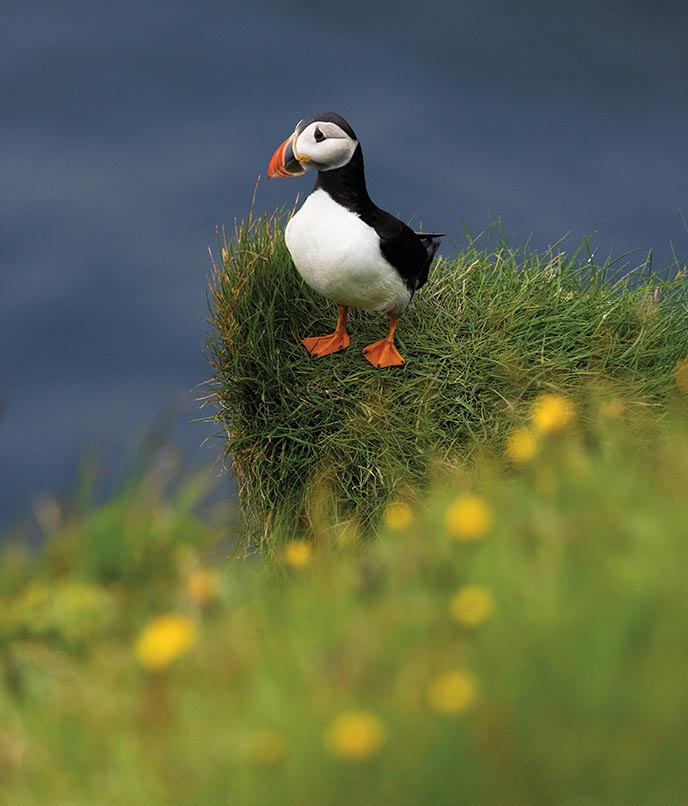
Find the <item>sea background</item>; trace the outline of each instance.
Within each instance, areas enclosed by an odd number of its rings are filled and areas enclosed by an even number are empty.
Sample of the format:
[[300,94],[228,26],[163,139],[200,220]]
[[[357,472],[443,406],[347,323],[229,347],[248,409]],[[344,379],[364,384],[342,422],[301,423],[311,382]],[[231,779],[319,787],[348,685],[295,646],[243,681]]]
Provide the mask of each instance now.
[[441,254],[450,255],[465,242],[464,225],[475,234],[496,218],[513,245],[574,251],[585,237],[602,254],[628,255],[619,265],[637,265],[651,249],[656,269],[688,254],[688,236],[681,211],[688,212],[688,70],[686,64],[688,5],[680,2],[428,2],[250,2],[24,2],[5,1],[0,15],[0,526],[27,515],[45,492],[66,494],[73,488],[84,454],[96,455],[104,478],[113,480],[136,455],[145,436],[159,431],[182,448],[187,462],[214,462],[222,449],[198,404],[209,372],[204,356],[208,247],[217,254],[216,228],[247,216],[254,193],[257,212],[290,205],[310,188],[310,178],[265,182],[267,161],[301,116],[332,109],[347,117],[363,143],[370,194],[379,205],[413,224],[448,233]]

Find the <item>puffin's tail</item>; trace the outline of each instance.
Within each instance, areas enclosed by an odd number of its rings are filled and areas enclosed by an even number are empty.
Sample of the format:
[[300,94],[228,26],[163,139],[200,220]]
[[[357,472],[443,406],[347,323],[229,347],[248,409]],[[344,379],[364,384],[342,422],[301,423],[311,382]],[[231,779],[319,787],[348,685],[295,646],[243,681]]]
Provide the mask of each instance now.
[[427,280],[430,266],[437,250],[440,245],[440,239],[446,235],[445,233],[416,232],[415,234],[418,236],[426,250],[427,254],[427,259],[422,272],[418,280],[417,289],[423,286]]

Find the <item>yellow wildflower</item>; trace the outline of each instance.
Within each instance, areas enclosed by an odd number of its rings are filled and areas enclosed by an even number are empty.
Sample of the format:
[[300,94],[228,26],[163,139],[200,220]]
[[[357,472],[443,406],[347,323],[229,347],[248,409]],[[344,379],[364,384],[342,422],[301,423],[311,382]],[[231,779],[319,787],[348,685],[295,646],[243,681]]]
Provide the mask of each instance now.
[[284,549],[284,561],[290,567],[296,570],[300,570],[308,566],[312,562],[313,552],[313,548],[311,543],[302,539],[288,541]]
[[392,502],[385,510],[384,515],[384,522],[388,529],[395,532],[403,532],[410,526],[413,520],[413,511],[411,507],[408,503],[401,501]]
[[540,395],[534,402],[532,410],[532,418],[535,429],[539,434],[547,435],[562,431],[572,424],[575,418],[575,407],[571,400],[561,395],[548,393]]
[[180,656],[186,652],[195,644],[197,636],[195,624],[190,618],[176,614],[166,614],[153,619],[144,629],[137,640],[135,650],[138,661],[145,668],[151,671],[159,671],[166,668]]
[[515,464],[525,464],[532,460],[536,454],[538,449],[537,441],[535,436],[531,429],[523,427],[511,432],[507,438],[505,448],[505,454],[508,459]]
[[205,604],[217,598],[218,592],[218,578],[216,573],[207,569],[194,569],[188,576],[186,582],[186,593],[189,599],[199,604]]
[[326,746],[332,754],[343,759],[353,761],[368,759],[378,753],[386,739],[386,731],[380,719],[372,713],[361,711],[343,712],[333,720],[325,733],[324,740]]
[[684,394],[688,394],[688,356],[679,361],[675,369],[675,380],[677,388]]
[[472,627],[480,625],[491,617],[494,607],[494,601],[490,592],[484,587],[477,585],[466,585],[458,590],[450,599],[449,609],[452,619],[461,625]]
[[459,670],[452,670],[437,675],[431,682],[428,688],[428,700],[432,709],[439,713],[449,715],[462,713],[473,704],[477,696],[477,687],[473,677],[467,673]]
[[481,539],[486,535],[493,522],[493,514],[487,503],[480,497],[467,495],[458,497],[449,507],[445,516],[445,525],[451,537],[460,541],[469,542]]
[[251,761],[262,766],[273,766],[283,759],[286,754],[287,748],[286,740],[282,734],[276,730],[271,728],[265,728],[256,732],[252,738],[249,746],[248,755]]

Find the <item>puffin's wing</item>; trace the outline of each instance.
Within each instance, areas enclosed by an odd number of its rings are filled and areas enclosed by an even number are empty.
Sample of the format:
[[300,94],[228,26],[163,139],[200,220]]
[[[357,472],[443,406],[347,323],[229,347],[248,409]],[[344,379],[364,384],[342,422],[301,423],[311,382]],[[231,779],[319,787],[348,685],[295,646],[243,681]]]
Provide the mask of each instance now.
[[430,261],[433,259],[436,252],[440,245],[440,239],[446,235],[445,233],[414,232],[424,245],[428,254]]
[[418,279],[418,283],[416,288],[420,288],[426,283],[428,276],[430,266],[434,258],[436,252],[440,245],[440,239],[445,236],[445,233],[414,232],[425,248],[427,256],[423,269]]
[[370,226],[374,228],[380,240],[380,249],[385,258],[403,279],[412,294],[421,287],[427,278],[428,269],[436,248],[430,254],[426,245],[416,233],[407,225],[397,218],[379,208],[374,206],[360,214],[361,218]]

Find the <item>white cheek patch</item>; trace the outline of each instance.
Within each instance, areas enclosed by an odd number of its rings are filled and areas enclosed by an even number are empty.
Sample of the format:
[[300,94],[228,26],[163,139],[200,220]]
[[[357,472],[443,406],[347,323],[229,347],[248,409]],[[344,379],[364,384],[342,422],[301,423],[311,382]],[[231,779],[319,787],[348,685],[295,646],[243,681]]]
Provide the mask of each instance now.
[[[358,144],[357,141],[348,136],[340,127],[333,123],[327,122],[312,122],[298,137],[294,149],[297,157],[305,168],[315,168],[319,170],[332,170],[343,166],[349,162]],[[316,129],[325,137],[319,143],[315,138]]]

